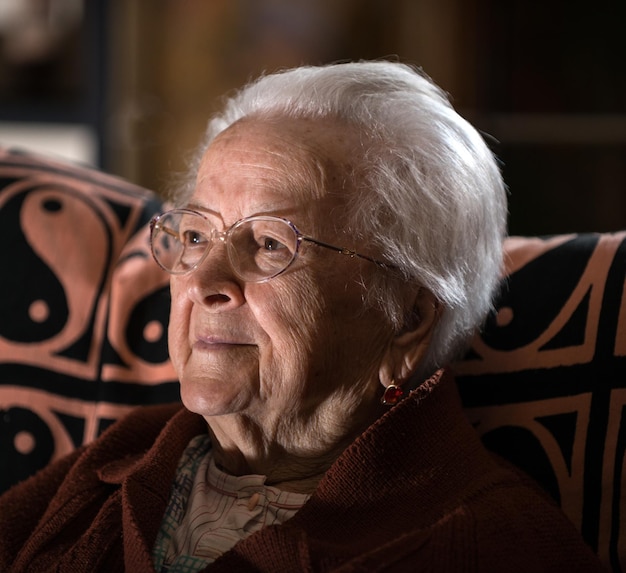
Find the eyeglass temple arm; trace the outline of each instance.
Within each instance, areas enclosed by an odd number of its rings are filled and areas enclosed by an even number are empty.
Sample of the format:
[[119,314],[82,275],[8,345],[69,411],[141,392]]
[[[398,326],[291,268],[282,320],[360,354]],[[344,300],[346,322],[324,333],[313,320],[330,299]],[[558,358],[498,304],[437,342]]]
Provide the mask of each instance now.
[[395,266],[375,259],[366,255],[361,254],[353,250],[348,249],[344,247],[340,247],[328,244],[318,240],[306,236],[302,236],[302,239],[320,246],[351,257],[358,257],[373,263],[383,268],[396,268]]
[[151,230],[157,228],[162,231],[169,235],[178,239],[180,236],[178,233],[169,227],[163,225],[159,223],[159,221],[155,219],[155,220],[151,221]]

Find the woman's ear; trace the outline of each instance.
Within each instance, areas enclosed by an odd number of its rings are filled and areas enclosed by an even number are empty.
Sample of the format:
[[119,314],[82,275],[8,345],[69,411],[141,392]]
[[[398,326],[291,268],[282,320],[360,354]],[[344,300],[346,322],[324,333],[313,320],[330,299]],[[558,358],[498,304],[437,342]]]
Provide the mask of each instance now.
[[381,381],[385,387],[394,380],[398,385],[409,378],[413,374],[424,357],[431,342],[433,332],[439,317],[440,303],[431,292],[421,286],[416,292],[410,312],[406,316],[404,326],[392,339],[382,364],[379,374]]

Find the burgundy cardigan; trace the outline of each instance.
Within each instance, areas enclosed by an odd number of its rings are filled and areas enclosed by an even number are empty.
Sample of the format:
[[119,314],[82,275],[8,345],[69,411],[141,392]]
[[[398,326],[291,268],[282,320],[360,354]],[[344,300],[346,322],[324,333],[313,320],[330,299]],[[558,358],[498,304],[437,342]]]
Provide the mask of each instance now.
[[[603,571],[598,560],[563,513],[525,477],[500,465],[484,448],[463,414],[453,378],[438,373],[375,423],[349,447],[330,468],[305,506],[290,520],[279,526],[269,526],[245,539],[207,568],[210,572],[340,572],[402,571],[471,572],[576,572]],[[140,408],[110,428],[99,440],[56,463],[0,496],[0,570],[4,572],[153,572],[152,549],[169,495],[178,460],[191,438],[207,430],[203,419],[176,405]]]

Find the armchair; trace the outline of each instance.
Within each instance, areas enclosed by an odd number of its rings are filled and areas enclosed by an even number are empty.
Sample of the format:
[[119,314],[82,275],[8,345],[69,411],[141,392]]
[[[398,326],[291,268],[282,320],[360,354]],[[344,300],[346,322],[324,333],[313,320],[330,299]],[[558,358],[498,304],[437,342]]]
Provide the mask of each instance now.
[[[178,386],[166,353],[169,305],[168,277],[153,263],[149,251],[147,222],[163,206],[155,194],[89,167],[65,163],[23,152],[0,148],[0,268],[0,492],[103,432],[108,426],[135,406],[179,400]],[[514,237],[506,240],[507,268],[496,309],[462,361],[455,365],[460,391],[469,418],[489,448],[529,473],[552,495],[607,565],[618,571],[626,564],[626,529],[620,524],[625,510],[626,392],[626,232],[530,238]]]

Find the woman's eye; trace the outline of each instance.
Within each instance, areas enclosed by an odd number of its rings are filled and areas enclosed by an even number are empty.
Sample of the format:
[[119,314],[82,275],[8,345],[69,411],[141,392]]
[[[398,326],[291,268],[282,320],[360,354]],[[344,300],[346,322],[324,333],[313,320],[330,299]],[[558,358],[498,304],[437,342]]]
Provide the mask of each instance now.
[[204,239],[201,233],[193,230],[185,231],[181,234],[181,239],[184,244],[193,245],[197,245],[203,243]]
[[286,248],[286,246],[282,243],[276,239],[270,237],[266,237],[263,241],[263,248],[269,251],[273,251]]

